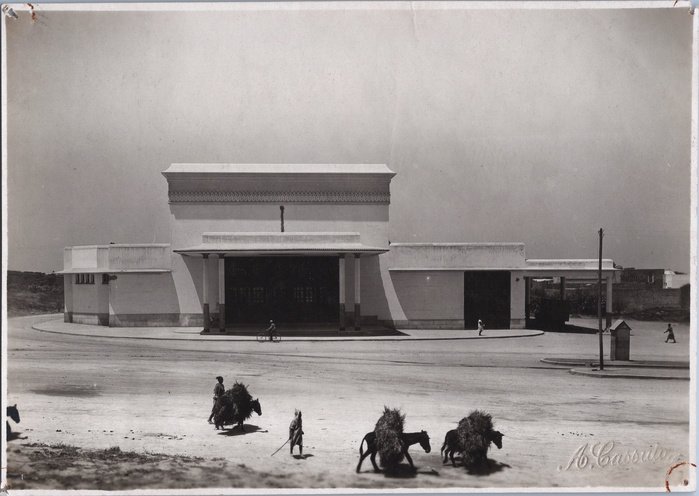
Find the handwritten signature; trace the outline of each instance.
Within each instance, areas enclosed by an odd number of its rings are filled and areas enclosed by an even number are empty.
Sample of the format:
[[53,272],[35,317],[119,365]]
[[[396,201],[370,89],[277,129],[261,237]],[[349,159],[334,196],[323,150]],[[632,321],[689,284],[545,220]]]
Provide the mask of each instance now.
[[650,445],[647,449],[641,450],[636,449],[623,451],[616,449],[616,444],[612,441],[591,444],[586,443],[578,447],[575,451],[565,467],[558,465],[558,471],[567,471],[571,469],[600,468],[615,466],[662,461],[668,461],[673,462],[680,459],[682,455],[675,455],[669,450],[658,445]]

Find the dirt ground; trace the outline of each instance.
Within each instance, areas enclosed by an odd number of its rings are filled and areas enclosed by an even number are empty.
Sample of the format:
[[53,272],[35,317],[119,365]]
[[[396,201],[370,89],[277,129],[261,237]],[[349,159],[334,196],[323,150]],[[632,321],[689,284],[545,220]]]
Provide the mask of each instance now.
[[[580,488],[612,486],[664,490],[667,470],[681,462],[695,462],[689,441],[689,391],[693,384],[687,381],[601,379],[572,375],[567,369],[540,363],[542,357],[596,356],[597,335],[550,333],[538,337],[494,340],[392,342],[290,342],[277,344],[249,342],[155,341],[85,337],[43,333],[32,329],[31,324],[51,317],[10,318],[8,333],[8,404],[18,404],[22,422],[11,426],[20,436],[7,444],[8,487],[16,489],[330,488],[444,488],[456,491],[483,488]],[[427,430],[431,437],[432,452],[426,454],[417,444],[410,449],[418,472],[403,471],[394,477],[374,473],[367,459],[360,474],[355,473],[362,436],[373,429],[384,405],[401,408],[406,415],[406,431]],[[491,449],[488,469],[477,473],[442,463],[439,451],[445,433],[476,407],[492,413],[496,428],[505,434],[502,450]],[[236,429],[217,430],[206,422],[211,406],[211,392],[217,375],[223,375],[227,388],[239,379],[262,404],[262,415],[250,418],[243,433]],[[631,321],[633,358],[689,359],[688,325],[676,325],[677,345],[663,345],[662,324]],[[271,456],[284,442],[295,408],[304,411],[304,457],[290,457],[287,447]],[[685,464],[672,471],[671,483],[680,489],[688,474]]]

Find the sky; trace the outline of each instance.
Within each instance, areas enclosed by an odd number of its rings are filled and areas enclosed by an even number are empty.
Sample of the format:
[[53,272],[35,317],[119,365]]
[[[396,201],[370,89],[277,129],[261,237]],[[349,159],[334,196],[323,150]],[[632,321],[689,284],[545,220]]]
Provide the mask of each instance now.
[[88,244],[170,242],[167,182],[161,174],[171,163],[384,163],[396,173],[391,186],[389,238],[392,242],[525,242],[527,258],[597,258],[600,228],[605,229],[604,256],[625,267],[690,270],[690,142],[692,18],[685,9],[553,10],[439,8],[445,4],[388,4],[347,9],[340,4],[285,4],[281,9],[262,3],[189,11],[54,11],[44,3],[33,23],[26,10],[18,10],[19,20],[5,20],[7,77],[7,203],[8,269],[49,272],[63,269],[63,247]]

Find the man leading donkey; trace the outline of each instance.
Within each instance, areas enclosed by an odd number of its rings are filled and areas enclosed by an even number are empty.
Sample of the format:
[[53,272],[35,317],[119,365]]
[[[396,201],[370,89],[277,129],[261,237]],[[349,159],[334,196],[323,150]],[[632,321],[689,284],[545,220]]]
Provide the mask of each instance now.
[[216,412],[215,409],[217,401],[225,392],[225,388],[223,384],[223,377],[217,376],[216,378],[218,382],[214,387],[213,396],[213,405],[211,413],[208,419],[208,421],[210,424],[214,422],[212,420]]

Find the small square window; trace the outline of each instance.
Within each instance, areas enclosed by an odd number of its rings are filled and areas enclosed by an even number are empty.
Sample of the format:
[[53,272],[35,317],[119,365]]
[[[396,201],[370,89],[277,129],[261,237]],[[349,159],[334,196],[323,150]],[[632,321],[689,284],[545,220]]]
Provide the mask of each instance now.
[[109,284],[109,274],[105,274],[107,273],[103,274],[102,275],[102,284]]

